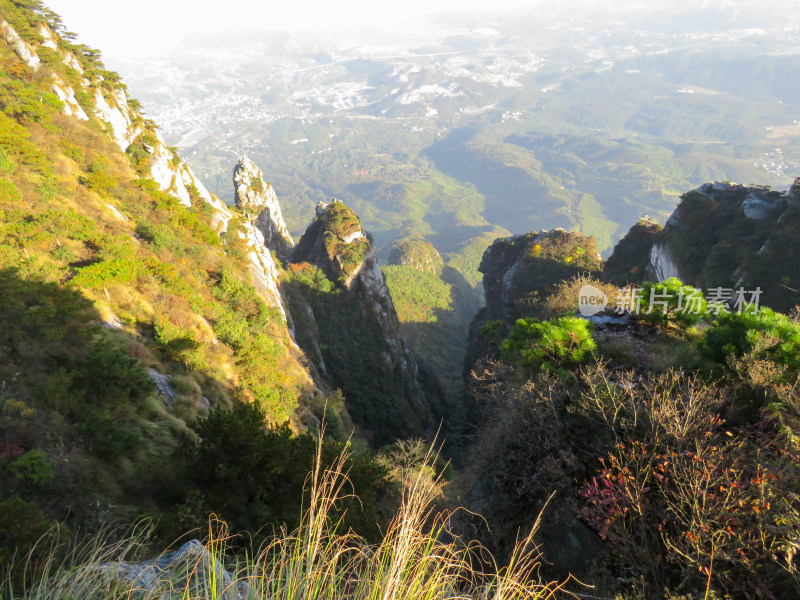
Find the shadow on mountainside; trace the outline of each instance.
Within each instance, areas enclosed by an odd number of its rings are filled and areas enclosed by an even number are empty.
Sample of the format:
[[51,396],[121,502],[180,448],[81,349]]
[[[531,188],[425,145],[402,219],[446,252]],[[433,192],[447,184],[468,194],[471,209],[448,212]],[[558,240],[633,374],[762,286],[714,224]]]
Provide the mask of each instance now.
[[[212,395],[214,389],[227,384],[205,376],[202,389],[188,387],[187,367],[164,357],[172,351],[105,320],[88,298],[72,287],[22,276],[15,268],[0,270],[0,478],[0,568],[22,559],[36,546],[29,568],[36,572],[60,545],[65,549],[74,539],[97,534],[110,526],[127,526],[146,517],[157,523],[153,545],[159,551],[187,532],[203,537],[211,513],[228,523],[234,547],[257,543],[282,524],[293,528],[300,518],[304,486],[316,452],[316,440],[311,434],[294,435],[287,425],[269,425],[263,411],[232,389],[232,407]],[[354,456],[347,462],[361,498],[346,501],[341,508],[348,526],[368,537],[378,536],[377,502],[387,484],[382,470],[367,457]],[[323,446],[323,459],[332,464],[345,445],[327,439]]]

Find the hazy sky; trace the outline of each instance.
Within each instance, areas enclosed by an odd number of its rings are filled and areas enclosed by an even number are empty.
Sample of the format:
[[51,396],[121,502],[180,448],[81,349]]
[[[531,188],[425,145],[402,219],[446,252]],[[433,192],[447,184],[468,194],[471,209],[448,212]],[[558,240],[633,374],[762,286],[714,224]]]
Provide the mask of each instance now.
[[379,0],[283,0],[279,2],[259,0],[238,0],[226,2],[218,0],[141,0],[131,3],[121,3],[96,0],[46,0],[47,5],[62,16],[67,28],[78,33],[80,41],[100,49],[108,57],[156,53],[190,33],[208,31],[248,31],[263,29],[311,30],[333,32],[347,28],[368,26],[372,28],[387,27],[396,22],[437,12],[464,11],[484,12],[489,6],[493,10],[515,10],[541,4],[543,0],[408,0],[393,1]]

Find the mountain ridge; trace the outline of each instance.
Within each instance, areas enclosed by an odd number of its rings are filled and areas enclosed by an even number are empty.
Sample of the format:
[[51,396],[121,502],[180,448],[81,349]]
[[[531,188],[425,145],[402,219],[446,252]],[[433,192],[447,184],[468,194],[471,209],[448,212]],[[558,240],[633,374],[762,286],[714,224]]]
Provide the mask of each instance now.
[[[793,288],[800,185],[784,192],[717,181],[685,193],[663,228],[650,218],[638,222],[604,265],[594,237],[557,228],[514,235],[463,212],[478,197],[440,172],[407,185],[395,180],[374,187],[389,203],[414,197],[409,189],[464,194],[456,211],[400,203],[404,220],[384,271],[375,242],[351,205],[334,200],[321,203],[296,245],[283,219],[285,210],[257,163],[243,156],[227,173],[238,202],[229,207],[207,191],[91,48],[73,44],[56,17],[37,2],[0,0],[0,478],[0,567],[31,550],[34,570],[47,563],[49,549],[36,543],[51,527],[71,542],[108,524],[152,519],[159,547],[194,529],[206,530],[212,513],[230,525],[232,549],[244,555],[297,524],[311,470],[347,472],[360,498],[343,497],[330,515],[341,531],[381,540],[410,478],[440,492],[439,472],[450,480],[441,505],[468,507],[442,519],[448,524],[431,548],[453,534],[483,541],[505,559],[520,528],[542,522],[534,542],[544,553],[543,572],[598,581],[598,594],[675,598],[675,593],[785,596],[797,591],[798,388],[800,324],[765,307],[744,310],[697,297],[697,288],[764,285],[764,305],[791,307],[798,299]],[[491,242],[478,258],[476,242],[413,229],[415,210],[432,226],[457,213],[472,234]],[[636,311],[575,315],[586,288],[612,310],[625,292],[641,287]],[[455,256],[480,266],[486,304],[474,317],[467,340],[464,322],[477,308],[470,280],[452,266]],[[533,134],[485,157],[536,166],[532,151],[543,139]],[[454,466],[427,463],[425,446],[439,431]],[[458,362],[465,348],[464,385],[439,376]],[[680,301],[697,298],[697,314],[680,314]],[[533,222],[544,213],[516,208],[515,214]],[[597,207],[581,197],[586,215]]]

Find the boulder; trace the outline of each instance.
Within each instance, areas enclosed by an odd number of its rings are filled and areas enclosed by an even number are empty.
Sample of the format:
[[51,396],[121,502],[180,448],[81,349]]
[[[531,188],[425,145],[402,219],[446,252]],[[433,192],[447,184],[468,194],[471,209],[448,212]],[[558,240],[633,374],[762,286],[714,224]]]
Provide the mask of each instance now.
[[138,563],[114,562],[101,564],[97,568],[116,579],[126,587],[134,591],[131,597],[141,597],[153,600],[165,600],[175,597],[212,597],[221,600],[242,600],[248,596],[249,586],[244,580],[235,580],[232,574],[225,569],[213,552],[197,540],[190,540],[175,551],[156,558]]

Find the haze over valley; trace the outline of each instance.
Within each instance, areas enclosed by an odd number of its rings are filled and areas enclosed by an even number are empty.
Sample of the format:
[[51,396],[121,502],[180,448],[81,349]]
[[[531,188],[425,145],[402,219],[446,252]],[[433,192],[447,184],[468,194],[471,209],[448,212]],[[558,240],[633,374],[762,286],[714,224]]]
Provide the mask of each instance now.
[[286,600],[611,598],[618,600],[800,598],[800,19],[794,0],[711,0],[701,3],[498,0],[489,8],[476,0],[410,0],[392,5],[356,0],[325,4],[141,0],[122,11],[96,0],[0,0],[0,512],[0,588],[10,600],[140,597],[191,600]]
[[289,229],[298,233],[307,225],[316,202],[336,197],[354,207],[385,253],[392,241],[412,233],[423,235],[448,257],[464,263],[474,284],[475,255],[468,259],[471,242],[558,226],[594,235],[603,254],[645,213],[663,222],[684,191],[717,179],[787,188],[800,163],[800,83],[800,20],[784,1],[754,7],[735,3],[706,3],[703,10],[598,2],[547,4],[525,13],[471,16],[457,13],[423,18],[399,31],[337,35],[305,32],[255,31],[235,36],[223,33],[190,35],[164,57],[108,62],[123,73],[132,93],[215,194],[231,202],[230,170],[240,154],[260,164],[282,200]]

